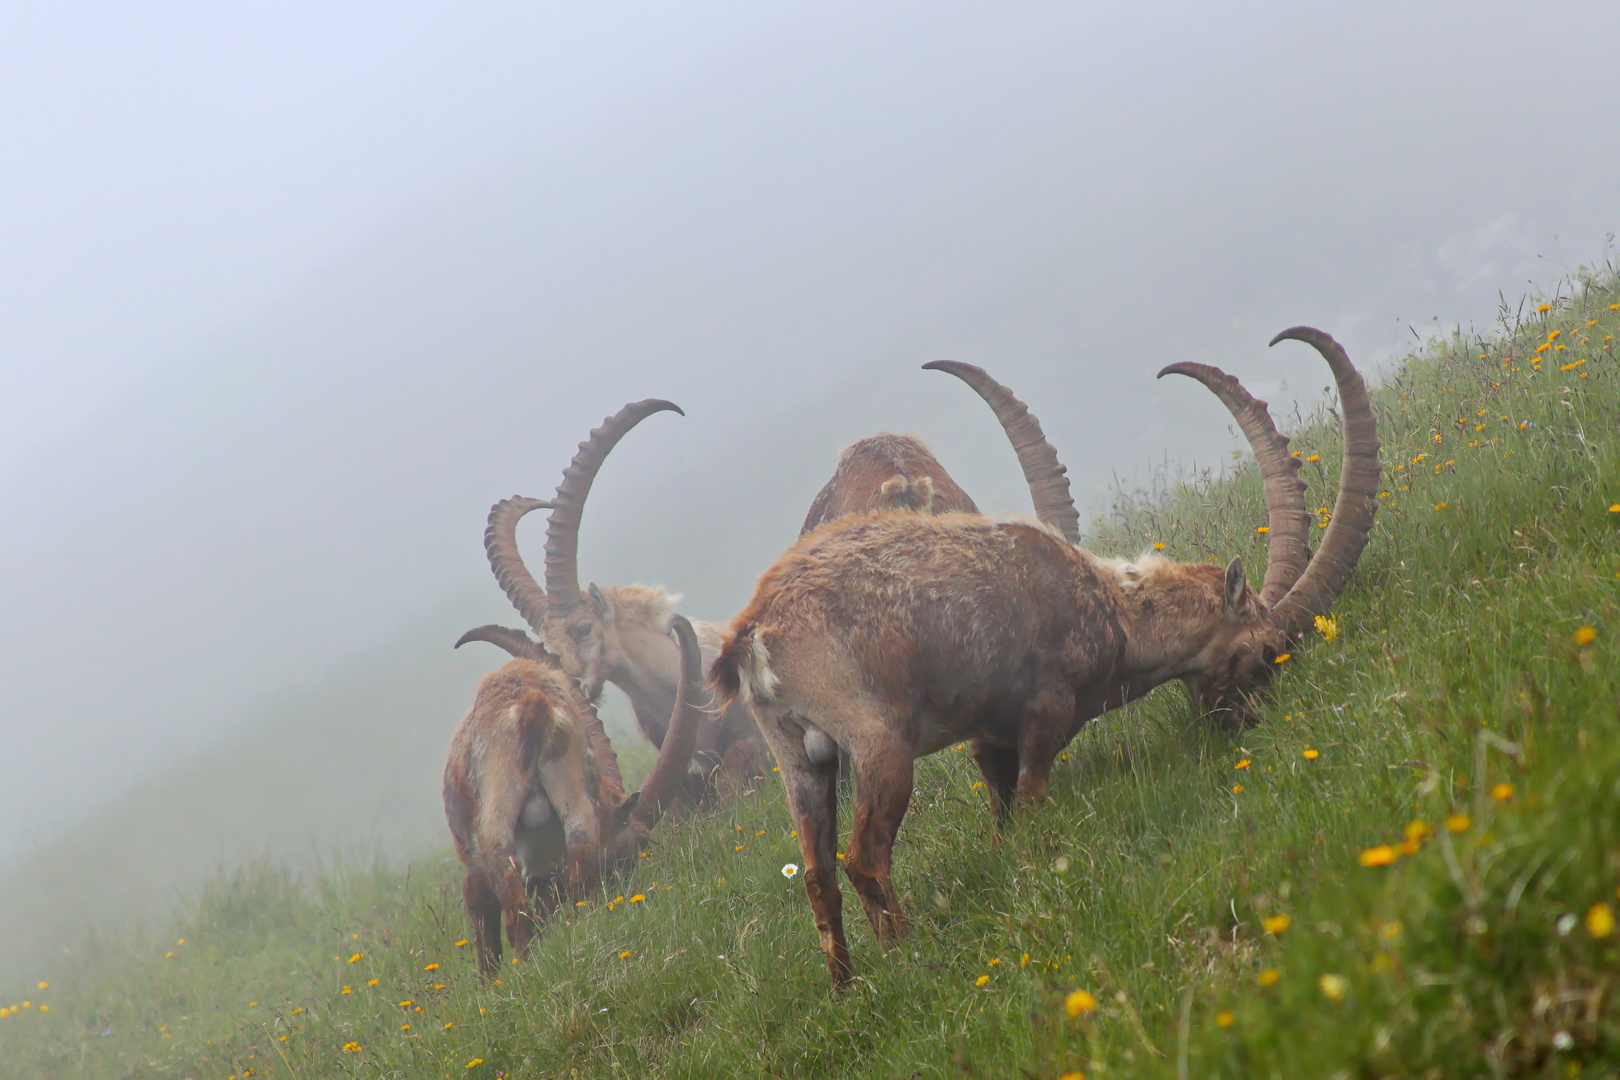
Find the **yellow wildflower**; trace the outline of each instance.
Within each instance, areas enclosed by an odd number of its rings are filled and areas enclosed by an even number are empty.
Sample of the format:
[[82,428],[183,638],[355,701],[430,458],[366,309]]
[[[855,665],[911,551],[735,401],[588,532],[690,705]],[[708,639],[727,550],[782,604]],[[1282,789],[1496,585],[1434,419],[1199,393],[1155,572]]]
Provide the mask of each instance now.
[[472,1069],[482,1064],[484,1059],[480,1057],[475,1057],[468,1062],[466,1066],[467,1069]]
[[1222,1028],[1229,1028],[1234,1024],[1235,1020],[1234,1014],[1229,1011],[1222,1011],[1217,1014],[1215,1019],[1218,1026]]
[[645,901],[645,895],[640,893],[630,896],[630,903],[639,903]]
[[1498,802],[1505,802],[1509,801],[1514,797],[1515,789],[1513,785],[1509,783],[1499,783],[1492,788],[1491,793],[1492,798]]
[[1262,919],[1262,926],[1265,931],[1274,935],[1279,935],[1287,930],[1291,923],[1291,917],[1286,914],[1280,914],[1271,916]]
[[1269,987],[1275,985],[1280,979],[1280,973],[1278,969],[1272,968],[1268,968],[1263,970],[1258,974],[1257,979],[1258,984],[1263,987]]
[[1377,845],[1363,850],[1360,854],[1359,861],[1363,867],[1378,867],[1391,865],[1397,860],[1398,855],[1395,849],[1389,845]]
[[628,950],[619,952],[619,959],[627,959],[632,955],[632,951]]
[[1234,794],[1240,794],[1244,791],[1243,785],[1239,784],[1235,784],[1232,789]]
[[362,959],[364,954],[357,952],[351,956],[347,962],[352,964]]
[[1290,660],[1291,658],[1291,653],[1284,652],[1276,656],[1273,662],[1280,665]]
[[1612,935],[1615,929],[1615,920],[1613,912],[1607,903],[1599,901],[1590,908],[1585,919],[1586,926],[1590,935],[1595,938],[1603,938]]
[[1595,640],[1596,634],[1595,629],[1588,624],[1577,629],[1573,636],[1574,643],[1580,646],[1586,646],[1591,644]]
[[425,966],[423,970],[431,972],[437,970],[440,965],[436,962]]
[[1069,993],[1065,999],[1065,1010],[1070,1017],[1076,1017],[1094,1010],[1097,1006],[1097,999],[1087,991],[1080,988]]
[[1537,306],[1536,310],[1543,313],[1551,310],[1552,306],[1550,303],[1544,303]]
[[1407,840],[1416,842],[1427,838],[1433,834],[1432,829],[1421,819],[1410,821],[1404,828],[1404,834]]
[[349,985],[344,985],[341,990],[341,994],[346,995],[352,993],[352,989]]
[[1073,1070],[1059,1075],[1058,1080],[1086,1080],[1085,1074],[1077,1070]]
[[1320,454],[1312,454],[1304,459],[1308,462],[1315,462],[1320,460]]
[[1302,752],[1304,757],[1308,760],[1316,760],[1319,756],[1319,751],[1313,748],[1307,748]]
[[1019,967],[1024,968],[1028,966],[1030,960],[1030,956],[1027,952],[1022,954]]
[[378,985],[379,979],[373,978],[367,982],[368,987],[374,987]]
[[1471,824],[1470,819],[1466,814],[1453,814],[1446,819],[1446,828],[1452,833],[1457,834],[1467,831]]
[[45,990],[49,989],[50,984],[46,981],[40,981],[37,985],[37,989],[41,990]]
[[361,1052],[362,1048],[359,1043],[351,1041],[344,1044],[342,1048],[343,1052],[354,1053]]
[[454,943],[454,946],[458,948],[466,946],[469,943],[467,939],[461,939]]
[[1319,977],[1318,984],[1323,995],[1333,1002],[1339,1002],[1343,1000],[1348,990],[1348,982],[1342,975],[1327,973]]
[[1269,526],[1258,526],[1256,530],[1257,534],[1268,534],[1270,530],[1269,531]]
[[1152,545],[1153,550],[1164,550],[1166,546],[1163,542],[1154,542]]
[[1314,619],[1315,628],[1327,643],[1333,642],[1339,634],[1339,627],[1335,617],[1331,616],[1317,615]]
[[981,974],[975,981],[975,987],[981,987],[990,981],[990,976],[987,974]]
[[1251,759],[1245,758],[1236,763],[1235,768],[1239,770],[1248,769],[1252,763]]

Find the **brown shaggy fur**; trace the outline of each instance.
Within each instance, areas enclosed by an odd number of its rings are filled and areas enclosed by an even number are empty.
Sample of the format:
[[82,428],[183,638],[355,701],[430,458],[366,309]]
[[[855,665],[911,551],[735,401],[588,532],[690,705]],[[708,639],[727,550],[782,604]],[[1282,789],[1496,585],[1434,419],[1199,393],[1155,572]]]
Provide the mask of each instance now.
[[924,513],[979,513],[974,503],[949,475],[927,446],[916,436],[881,433],[850,445],[842,451],[835,473],[814,498],[800,533],[806,535],[821,525],[850,514],[889,510],[907,510]]
[[803,538],[763,574],[752,601],[734,621],[709,674],[721,697],[742,693],[776,757],[801,837],[807,891],[836,986],[851,978],[836,876],[836,759],[813,751],[828,738],[852,758],[858,786],[851,837],[843,865],[883,946],[904,933],[904,919],[891,878],[891,849],[911,795],[913,759],[962,741],[970,742],[999,818],[1044,799],[1052,762],[1085,722],[1174,678],[1185,679],[1201,701],[1241,709],[1247,693],[1268,682],[1283,639],[1258,597],[1248,591],[1239,561],[1226,568],[1181,565],[1152,557],[1133,563],[1098,558],[1035,523],[995,522],[964,514],[884,513],[845,517]]

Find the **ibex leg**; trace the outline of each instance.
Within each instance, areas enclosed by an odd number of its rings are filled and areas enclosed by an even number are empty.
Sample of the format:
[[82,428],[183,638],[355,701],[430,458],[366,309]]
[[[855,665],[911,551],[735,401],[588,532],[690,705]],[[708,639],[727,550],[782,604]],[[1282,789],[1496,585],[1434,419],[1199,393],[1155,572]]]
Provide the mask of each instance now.
[[466,907],[473,924],[478,966],[481,974],[485,976],[493,975],[499,969],[502,957],[501,924],[501,906],[499,900],[483,876],[469,867],[464,878],[463,893]]
[[858,785],[850,844],[844,860],[845,871],[861,899],[869,921],[881,947],[886,949],[892,942],[905,936],[905,919],[891,877],[893,846],[913,790],[913,761],[909,747],[897,737],[878,737],[877,732],[888,735],[888,728],[869,723],[861,730],[875,733],[858,745],[853,756]]
[[836,759],[823,766],[813,765],[805,751],[802,727],[788,720],[786,713],[756,712],[760,728],[776,758],[800,839],[806,891],[836,989],[848,983],[852,975],[842,920],[842,900],[837,881],[836,849],[838,828],[836,789]]
[[992,744],[980,739],[972,742],[972,754],[980,770],[990,793],[993,812],[998,826],[1006,825],[1013,809],[1015,791],[1019,775],[1020,762],[1017,748]]
[[1015,798],[1021,809],[1033,809],[1046,801],[1050,772],[1058,754],[1069,741],[1074,727],[1075,700],[1072,692],[1065,686],[1059,685],[1041,690],[1027,702],[1018,745],[1018,773]]

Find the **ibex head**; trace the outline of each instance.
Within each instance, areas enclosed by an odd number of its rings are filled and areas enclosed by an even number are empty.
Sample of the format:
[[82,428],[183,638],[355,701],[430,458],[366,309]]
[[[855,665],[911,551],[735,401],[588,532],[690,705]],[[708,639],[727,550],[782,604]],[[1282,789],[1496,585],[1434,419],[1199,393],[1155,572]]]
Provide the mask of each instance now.
[[1278,334],[1270,344],[1293,339],[1312,345],[1327,361],[1337,382],[1343,418],[1343,460],[1337,498],[1319,549],[1313,555],[1306,544],[1311,523],[1298,458],[1288,453],[1288,440],[1276,430],[1265,402],[1253,398],[1237,380],[1213,366],[1188,362],[1168,365],[1158,375],[1184,374],[1203,383],[1227,406],[1248,440],[1260,466],[1268,510],[1268,560],[1264,584],[1258,595],[1249,591],[1240,559],[1233,559],[1218,586],[1223,616],[1209,622],[1219,627],[1199,654],[1197,671],[1180,676],[1198,707],[1238,726],[1255,722],[1254,696],[1270,684],[1280,662],[1340,593],[1368,540],[1376,508],[1379,440],[1364,382],[1338,343],[1326,333],[1309,327],[1295,327]]
[[[582,590],[577,579],[578,531],[586,498],[598,471],[617,442],[641,420],[659,411],[684,412],[670,401],[649,399],[627,405],[597,428],[580,445],[551,501],[514,497],[496,504],[490,514],[484,540],[490,563],[503,590],[534,631],[545,651],[555,657],[594,702],[609,676],[627,665],[627,654],[619,635],[613,604],[594,583]],[[519,518],[536,508],[552,509],[547,529],[545,588],[530,575],[516,547],[515,532]]]

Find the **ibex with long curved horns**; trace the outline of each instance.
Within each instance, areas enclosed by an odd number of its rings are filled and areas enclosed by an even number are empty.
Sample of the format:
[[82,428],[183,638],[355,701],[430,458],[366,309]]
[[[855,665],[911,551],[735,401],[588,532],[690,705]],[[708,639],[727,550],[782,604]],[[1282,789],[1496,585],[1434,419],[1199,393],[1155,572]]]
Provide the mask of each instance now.
[[[626,405],[582,441],[551,501],[514,497],[494,504],[483,539],[491,567],[507,596],[540,640],[534,641],[521,631],[497,626],[480,627],[464,635],[457,645],[472,640],[489,641],[517,656],[554,656],[594,702],[606,681],[620,688],[629,698],[640,730],[656,746],[662,747],[679,679],[679,655],[664,630],[678,600],[659,587],[638,584],[581,590],[577,575],[578,531],[584,505],[595,476],[618,441],[641,420],[659,411],[682,412],[672,402],[650,399]],[[720,770],[735,778],[751,774],[764,763],[764,747],[745,706],[739,703],[717,714],[705,713],[699,728],[691,766],[705,782]],[[547,528],[545,588],[528,571],[516,543],[516,525],[531,509],[552,509]],[[694,628],[708,662],[716,654],[723,626],[695,621]]]
[[522,956],[563,892],[576,898],[595,886],[605,861],[610,868],[630,863],[643,847],[684,776],[699,720],[701,657],[692,628],[682,616],[673,615],[669,630],[677,639],[681,662],[680,687],[661,753],[641,789],[626,798],[616,760],[592,709],[561,669],[526,659],[516,659],[481,680],[472,708],[455,730],[444,772],[443,802],[457,852],[465,866],[464,901],[473,922],[479,968],[487,976],[500,965],[502,922],[515,953]]
[[[974,502],[955,482],[926,445],[914,436],[883,433],[853,443],[841,453],[835,473],[814,498],[801,530],[802,536],[829,522],[853,513],[899,510],[936,514],[980,512]],[[943,370],[963,380],[988,403],[1013,445],[1028,484],[1038,519],[1059,529],[1071,542],[1079,543],[1078,513],[1070,495],[1064,468],[1026,405],[978,366],[954,361],[935,361],[922,366],[927,370]]]
[[969,741],[999,817],[1044,799],[1053,760],[1085,722],[1172,679],[1182,679],[1200,707],[1247,720],[1281,653],[1327,608],[1345,583],[1371,531],[1379,469],[1375,423],[1362,380],[1336,341],[1320,331],[1298,326],[1277,337],[1310,343],[1326,358],[1336,379],[1343,410],[1345,457],[1334,515],[1315,557],[1303,559],[1307,517],[1296,463],[1262,404],[1214,367],[1178,364],[1166,369],[1200,378],[1231,408],[1253,446],[1265,480],[1272,561],[1262,593],[1251,593],[1238,558],[1226,567],[1179,564],[1150,555],[1134,563],[1097,557],[1038,526],[959,515],[877,514],[844,518],[804,538],[765,572],[749,605],[733,622],[709,676],[722,697],[744,694],[779,765],[801,838],[807,891],[836,986],[851,978],[834,857],[837,836],[835,766],[808,749],[829,739],[852,756],[858,784],[852,832],[843,865],[883,946],[903,932],[903,915],[891,878],[891,850],[912,791],[912,761],[956,742]]

